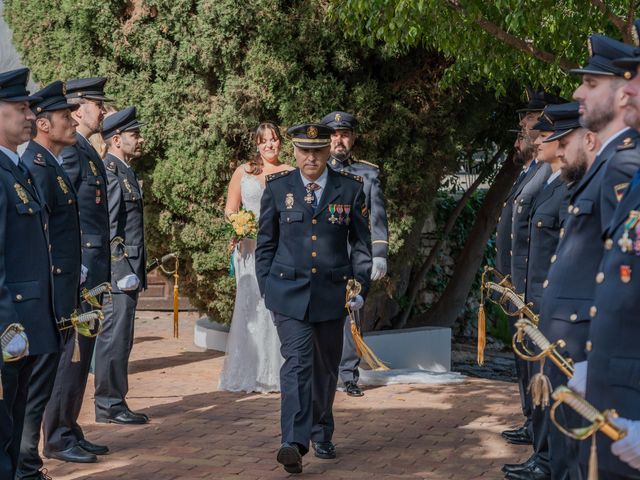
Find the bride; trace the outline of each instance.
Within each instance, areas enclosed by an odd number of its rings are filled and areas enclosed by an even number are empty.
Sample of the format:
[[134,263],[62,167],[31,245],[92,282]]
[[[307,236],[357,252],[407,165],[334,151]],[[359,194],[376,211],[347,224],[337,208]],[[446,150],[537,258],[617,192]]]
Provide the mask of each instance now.
[[[283,361],[280,352],[280,344],[271,314],[266,308],[259,292],[255,271],[255,256],[256,240],[247,238],[239,242],[234,251],[233,262],[237,286],[235,304],[227,346],[226,356],[219,383],[219,390],[254,392],[276,392],[280,390],[279,381],[279,371]],[[282,137],[278,127],[272,123],[264,122],[259,125],[255,134],[257,153],[254,158],[238,167],[233,174],[229,185],[225,212],[226,216],[239,211],[241,207],[254,213],[257,221],[260,213],[260,203],[265,184],[265,176],[292,168],[278,160],[282,144]]]

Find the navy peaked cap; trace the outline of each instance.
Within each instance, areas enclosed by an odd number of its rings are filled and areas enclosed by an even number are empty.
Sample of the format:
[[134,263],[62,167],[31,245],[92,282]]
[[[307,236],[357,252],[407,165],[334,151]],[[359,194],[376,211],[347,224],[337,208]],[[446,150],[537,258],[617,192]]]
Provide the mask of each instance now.
[[136,117],[136,108],[131,106],[125,108],[106,117],[103,122],[103,126],[102,135],[105,140],[115,135],[119,135],[124,132],[129,131],[139,130],[144,124],[138,121]]

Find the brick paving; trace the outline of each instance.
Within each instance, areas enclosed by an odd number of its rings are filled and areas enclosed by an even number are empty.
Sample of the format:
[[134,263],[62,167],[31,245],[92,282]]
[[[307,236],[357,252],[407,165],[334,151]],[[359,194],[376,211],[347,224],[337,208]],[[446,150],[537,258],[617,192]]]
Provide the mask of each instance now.
[[355,399],[338,392],[334,409],[337,427],[334,439],[338,453],[336,460],[320,460],[308,454],[305,458],[303,475],[287,475],[274,459],[279,443],[279,394],[237,394],[217,391],[218,375],[224,361],[221,353],[200,350],[192,342],[196,313],[181,314],[180,340],[172,339],[171,314],[162,312],[142,312],[137,322],[135,344],[130,365],[130,393],[128,400],[132,409],[147,413],[152,419],[150,425],[128,426],[96,424],[94,419],[92,378],[89,385],[81,418],[87,439],[110,446],[111,455],[100,457],[100,463],[84,465],[45,460],[45,466],[55,480],[96,479],[170,480],[177,479],[256,480],[294,477],[335,480],[360,479],[501,479],[500,468],[504,462],[524,461],[531,447],[513,446],[502,441],[499,432],[520,424],[518,392],[515,384],[469,378],[462,383],[447,385],[398,385],[368,388],[364,397]]

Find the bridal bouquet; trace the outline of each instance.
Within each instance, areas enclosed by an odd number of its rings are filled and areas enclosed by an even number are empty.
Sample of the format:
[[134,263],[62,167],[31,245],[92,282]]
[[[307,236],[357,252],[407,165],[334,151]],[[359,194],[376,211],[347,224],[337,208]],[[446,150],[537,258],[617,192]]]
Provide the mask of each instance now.
[[241,209],[239,212],[231,214],[228,217],[231,226],[233,230],[232,236],[236,242],[244,238],[256,238],[257,234],[257,224],[255,214],[251,211]]

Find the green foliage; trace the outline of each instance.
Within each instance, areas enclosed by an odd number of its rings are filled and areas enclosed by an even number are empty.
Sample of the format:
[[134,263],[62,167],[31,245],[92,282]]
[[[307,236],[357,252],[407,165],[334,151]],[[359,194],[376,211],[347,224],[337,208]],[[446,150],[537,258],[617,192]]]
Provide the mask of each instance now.
[[[408,233],[419,228],[444,175],[455,171],[480,151],[489,154],[496,144],[514,141],[502,133],[513,125],[513,104],[489,102],[486,90],[475,86],[443,92],[438,85],[448,63],[440,53],[419,46],[392,55],[344,38],[341,24],[327,19],[324,1],[256,0],[248,3],[229,0],[49,0],[5,0],[5,15],[14,33],[14,43],[38,82],[98,75],[108,76],[107,91],[119,106],[136,105],[143,122],[147,154],[136,167],[145,180],[148,240],[152,255],[173,250],[180,254],[184,290],[196,306],[222,322],[231,319],[234,296],[234,280],[228,276],[227,236],[223,216],[226,188],[234,167],[254,153],[251,134],[260,121],[273,120],[284,126],[318,119],[331,110],[342,109],[356,113],[361,124],[356,156],[380,164],[388,204],[392,255],[402,255]],[[285,145],[284,160],[291,162],[291,145]]]
[[[564,95],[569,96],[575,87],[575,79],[565,75],[562,69],[584,62],[588,55],[586,44],[588,34],[597,32],[629,40],[627,17],[634,12],[633,2],[614,0],[603,2],[608,10],[606,15],[591,2],[580,0],[414,0],[331,0],[330,13],[343,23],[346,34],[373,48],[378,47],[390,54],[420,45],[435,48],[453,60],[445,78],[449,85],[459,81],[484,82],[502,96],[506,91],[506,86],[513,82],[561,88]],[[608,16],[617,18],[621,28],[614,26]]]

